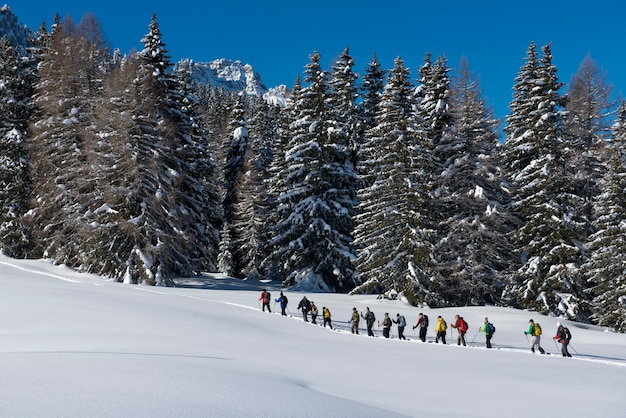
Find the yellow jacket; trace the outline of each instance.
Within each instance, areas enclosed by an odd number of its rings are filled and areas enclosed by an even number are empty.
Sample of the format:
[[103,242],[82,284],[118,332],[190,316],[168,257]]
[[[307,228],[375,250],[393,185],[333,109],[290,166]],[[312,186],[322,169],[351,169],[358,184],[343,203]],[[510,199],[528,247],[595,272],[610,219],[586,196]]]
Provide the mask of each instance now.
[[438,332],[445,332],[447,329],[447,325],[444,319],[440,317],[438,319],[435,331]]

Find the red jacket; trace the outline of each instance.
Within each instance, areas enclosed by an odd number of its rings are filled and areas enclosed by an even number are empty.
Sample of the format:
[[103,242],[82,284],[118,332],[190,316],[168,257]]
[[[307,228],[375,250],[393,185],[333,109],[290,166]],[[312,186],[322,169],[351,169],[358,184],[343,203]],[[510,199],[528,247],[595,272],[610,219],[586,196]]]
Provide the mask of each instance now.
[[466,332],[467,330],[467,328],[462,326],[463,320],[463,318],[459,316],[456,320],[455,323],[451,325],[451,327],[456,329],[460,332]]

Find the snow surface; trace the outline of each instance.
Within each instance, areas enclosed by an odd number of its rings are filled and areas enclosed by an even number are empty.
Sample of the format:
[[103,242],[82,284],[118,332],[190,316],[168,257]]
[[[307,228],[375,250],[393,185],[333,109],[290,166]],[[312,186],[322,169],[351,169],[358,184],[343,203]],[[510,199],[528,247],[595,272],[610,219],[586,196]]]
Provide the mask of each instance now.
[[[14,260],[0,255],[0,307],[3,319],[0,328],[0,417],[260,417],[524,417],[529,416],[623,417],[626,410],[626,335],[609,332],[593,326],[560,320],[573,332],[572,358],[561,358],[552,339],[558,319],[507,308],[479,307],[430,310],[414,308],[401,301],[379,300],[371,296],[355,296],[321,293],[307,295],[318,307],[329,306],[337,332],[302,321],[295,308],[303,293],[286,291],[292,317],[260,312],[258,300],[263,283],[207,275],[179,281],[176,288],[122,285],[40,261]],[[380,321],[385,313],[406,315],[408,341],[398,341],[395,326],[390,340],[380,337],[380,327],[376,327],[377,338],[349,334],[346,324],[353,306],[363,312],[368,305]],[[440,314],[450,323],[458,312],[469,322],[468,341],[472,341],[485,315],[497,326],[493,350],[484,349],[484,335],[477,335],[470,347],[459,347],[449,331],[447,346],[433,343],[435,318]],[[543,327],[542,345],[551,355],[530,354],[524,333],[531,317]],[[418,342],[411,328],[421,310],[430,316],[429,343]],[[275,300],[281,289],[267,285]]]

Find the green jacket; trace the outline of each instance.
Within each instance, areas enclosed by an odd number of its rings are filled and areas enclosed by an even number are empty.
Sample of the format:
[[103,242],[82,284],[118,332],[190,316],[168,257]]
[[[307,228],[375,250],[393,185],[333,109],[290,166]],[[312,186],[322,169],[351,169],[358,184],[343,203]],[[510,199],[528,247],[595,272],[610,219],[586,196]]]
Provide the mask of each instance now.
[[535,335],[535,324],[531,322],[528,330],[525,334],[533,336]]
[[480,329],[480,332],[482,332],[486,334],[486,335],[490,335],[490,333],[488,331],[488,323],[486,322],[485,321],[483,325]]

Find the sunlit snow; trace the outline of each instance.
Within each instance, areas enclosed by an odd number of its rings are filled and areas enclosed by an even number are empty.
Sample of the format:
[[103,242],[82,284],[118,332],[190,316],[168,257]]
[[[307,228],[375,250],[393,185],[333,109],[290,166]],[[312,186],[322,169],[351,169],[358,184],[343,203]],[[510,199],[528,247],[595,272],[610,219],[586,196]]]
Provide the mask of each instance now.
[[[177,280],[178,287],[170,288],[118,284],[41,261],[16,260],[0,256],[0,271],[2,322],[0,329],[0,416],[13,417],[489,417],[564,416],[583,417],[622,417],[626,408],[626,337],[594,326],[559,320],[572,331],[572,358],[562,358],[552,338],[558,319],[509,308],[469,307],[433,310],[412,307],[403,301],[325,293],[306,293],[320,309],[330,307],[335,330],[304,322],[296,306],[304,293],[284,290],[289,301],[287,318],[280,315],[280,309],[273,303],[281,290],[278,285],[209,276]],[[408,342],[398,340],[395,325],[390,339],[381,338],[381,328],[375,327],[377,338],[367,337],[364,328],[358,336],[346,331],[353,306],[361,313],[369,306],[379,321],[387,311],[394,319],[398,312],[406,317]],[[450,325],[456,313],[465,317],[471,327],[467,335],[469,347],[456,346],[456,331],[448,333],[448,346],[433,343],[436,318],[441,314]],[[525,334],[530,317],[543,326],[542,345],[551,355],[531,354]],[[412,328],[420,311],[430,315],[428,343],[419,342]],[[484,336],[476,331],[486,315],[497,327],[492,350],[484,349]],[[272,313],[261,312],[258,299],[264,286],[272,293]]]

